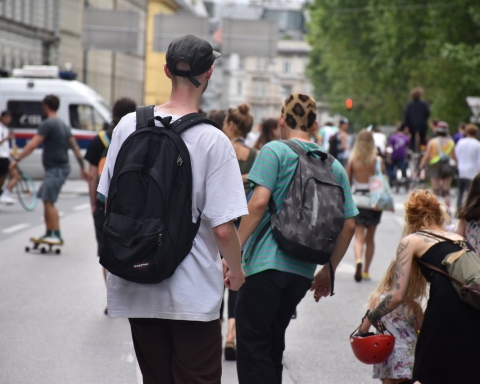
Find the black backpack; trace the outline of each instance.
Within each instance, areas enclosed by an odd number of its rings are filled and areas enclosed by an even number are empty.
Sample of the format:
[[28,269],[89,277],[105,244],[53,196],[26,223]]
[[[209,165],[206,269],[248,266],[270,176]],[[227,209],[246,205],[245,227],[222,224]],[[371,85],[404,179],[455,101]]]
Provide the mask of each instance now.
[[[334,158],[328,154],[319,150],[307,152],[294,141],[281,141],[290,147],[299,157],[298,165],[279,213],[272,197],[269,202],[270,222],[259,232],[252,249],[256,247],[259,240],[265,236],[269,226],[271,226],[274,237],[281,249],[298,260],[323,265],[329,262],[335,247],[336,241],[344,226],[344,206],[345,200],[343,188],[337,182],[331,168]],[[334,280],[333,269],[330,263],[331,283],[333,296]]]
[[[142,106],[137,108],[136,114],[137,118],[136,131],[129,136],[122,145],[116,160],[108,194],[104,229],[103,244],[100,254],[100,263],[113,274],[131,282],[151,284],[159,283],[173,275],[177,267],[189,253],[200,225],[200,217],[196,223],[192,223],[192,169],[188,149],[179,134],[200,123],[216,124],[200,114],[194,113],[184,116],[171,124],[171,117],[154,117],[154,106]],[[155,126],[155,120],[159,120],[164,127]]]
[[340,140],[339,133],[338,131],[337,133],[336,133],[330,137],[329,142],[329,148],[328,153],[334,157],[335,158],[337,158],[339,153]]

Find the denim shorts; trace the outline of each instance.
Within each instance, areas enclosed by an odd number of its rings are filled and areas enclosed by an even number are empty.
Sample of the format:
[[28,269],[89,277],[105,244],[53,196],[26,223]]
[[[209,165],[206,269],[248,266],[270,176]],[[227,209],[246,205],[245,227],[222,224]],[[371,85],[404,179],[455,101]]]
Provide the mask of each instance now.
[[49,168],[45,170],[45,179],[38,192],[38,197],[45,202],[51,202],[53,203],[57,201],[61,188],[66,180],[70,172],[70,167]]

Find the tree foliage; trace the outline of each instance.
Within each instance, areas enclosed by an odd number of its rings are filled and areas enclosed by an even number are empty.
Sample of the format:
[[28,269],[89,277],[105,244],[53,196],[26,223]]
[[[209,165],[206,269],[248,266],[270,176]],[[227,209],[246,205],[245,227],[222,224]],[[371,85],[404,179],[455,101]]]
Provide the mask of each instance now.
[[468,120],[471,114],[465,100],[466,96],[480,96],[480,1],[476,0],[344,0],[314,0],[310,8],[309,42],[312,47],[309,69],[309,75],[314,85],[317,99],[328,102],[334,112],[346,115],[345,99],[352,98],[354,102],[353,110],[347,115],[359,124],[393,124],[402,119],[410,89],[419,86],[425,88],[425,98],[430,104],[433,116],[454,124]]

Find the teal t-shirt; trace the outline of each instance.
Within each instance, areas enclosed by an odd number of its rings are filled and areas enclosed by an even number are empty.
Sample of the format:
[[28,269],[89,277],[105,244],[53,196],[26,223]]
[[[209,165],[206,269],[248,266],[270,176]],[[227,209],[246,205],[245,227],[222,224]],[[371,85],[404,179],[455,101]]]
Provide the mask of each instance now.
[[[248,180],[254,185],[262,186],[269,189],[279,210],[287,193],[290,183],[293,178],[298,161],[298,155],[285,144],[278,141],[272,141],[264,146],[260,152],[248,176]],[[297,260],[281,250],[274,238],[270,227],[264,236],[257,244],[253,253],[251,249],[260,230],[270,219],[270,215],[267,209],[259,225],[250,238],[245,249],[242,262],[244,270],[247,276],[270,269],[296,274],[312,279],[317,265]],[[345,219],[358,215],[358,211],[354,203],[347,175],[342,165],[336,159],[332,165],[332,170],[337,181],[343,189],[345,197],[344,214]],[[310,142],[294,139],[306,150],[320,150],[319,146]]]

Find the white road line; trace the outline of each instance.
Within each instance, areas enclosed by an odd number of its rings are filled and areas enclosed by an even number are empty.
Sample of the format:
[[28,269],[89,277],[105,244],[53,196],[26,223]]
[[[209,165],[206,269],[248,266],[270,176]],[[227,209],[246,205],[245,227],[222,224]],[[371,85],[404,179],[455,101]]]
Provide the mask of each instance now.
[[15,225],[7,228],[3,230],[2,231],[3,234],[10,234],[21,230],[27,228],[31,226],[31,224],[27,223],[23,223],[21,224]]
[[354,265],[345,262],[341,262],[338,266],[336,270],[336,273],[355,274],[355,269]]
[[395,211],[403,211],[405,208],[404,203],[400,203],[398,202],[394,204]]
[[79,211],[84,210],[90,208],[90,203],[85,203],[87,204],[83,204],[73,207],[74,212],[75,211]]
[[399,224],[402,229],[405,227],[405,219],[404,219],[400,217],[394,217],[395,221]]

